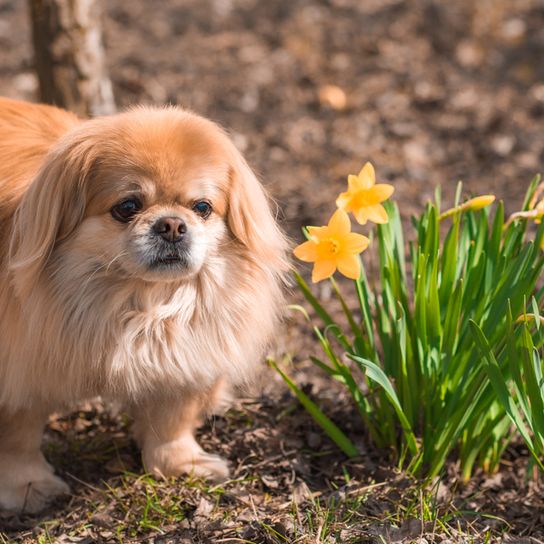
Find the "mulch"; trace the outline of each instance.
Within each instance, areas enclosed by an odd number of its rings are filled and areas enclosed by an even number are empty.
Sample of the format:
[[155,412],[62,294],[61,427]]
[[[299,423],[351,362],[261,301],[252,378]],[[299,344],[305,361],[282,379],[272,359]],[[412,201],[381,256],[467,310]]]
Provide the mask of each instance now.
[[[507,212],[518,210],[528,182],[544,165],[544,5],[541,0],[457,0],[453,3],[434,0],[174,0],[160,2],[110,0],[104,3],[108,63],[119,108],[139,103],[174,103],[193,109],[225,126],[274,196],[283,228],[296,241],[303,225],[326,222],[349,173],[355,173],[367,159],[374,163],[379,179],[395,185],[395,198],[405,218],[420,210],[440,183],[444,201],[451,203],[458,179],[464,181],[465,195],[493,193],[505,201]],[[296,540],[292,508],[315,511],[316,503],[345,505],[358,498],[356,510],[335,524],[333,541],[432,540],[438,529],[417,516],[395,528],[393,511],[419,493],[418,484],[396,470],[385,453],[374,450],[350,414],[348,400],[336,395],[332,412],[354,435],[365,454],[354,462],[343,459],[268,370],[264,395],[245,402],[226,417],[213,420],[202,431],[203,444],[228,456],[240,481],[228,484],[221,496],[194,486],[167,486],[158,493],[175,493],[184,508],[185,521],[156,537],[155,542],[227,542],[229,537],[261,542]],[[50,524],[50,533],[63,541],[95,542],[115,539],[115,525],[132,514],[121,509],[149,484],[137,480],[141,465],[123,417],[110,415],[98,405],[88,405],[70,416],[52,421],[45,450],[76,493],[38,520],[1,516],[0,523],[11,540],[33,541],[49,520],[62,518],[63,526]],[[456,538],[466,530],[477,542],[506,533],[512,542],[537,542],[544,539],[542,483],[527,473],[527,455],[522,446],[513,445],[496,475],[477,474],[469,484],[460,483],[453,463],[437,490],[437,508],[443,513],[464,511]],[[37,81],[33,72],[28,17],[24,1],[0,0],[0,95],[36,100]],[[278,352],[289,351],[302,364],[314,346],[309,329],[294,317],[279,336]],[[311,369],[302,365],[298,382],[326,401],[329,385]],[[133,538],[142,539],[151,529],[141,528]],[[135,471],[128,484],[123,470]],[[90,510],[100,517],[85,520]],[[116,489],[117,499],[102,483]],[[271,531],[254,522],[258,517]],[[314,530],[313,542],[323,537]]]

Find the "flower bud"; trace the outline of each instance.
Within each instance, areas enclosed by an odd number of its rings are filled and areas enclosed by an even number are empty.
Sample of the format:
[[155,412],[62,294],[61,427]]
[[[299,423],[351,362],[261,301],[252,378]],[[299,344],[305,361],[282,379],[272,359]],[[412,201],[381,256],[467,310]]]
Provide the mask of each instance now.
[[493,203],[495,199],[495,195],[482,195],[473,198],[464,203],[462,207],[467,210],[479,210]]

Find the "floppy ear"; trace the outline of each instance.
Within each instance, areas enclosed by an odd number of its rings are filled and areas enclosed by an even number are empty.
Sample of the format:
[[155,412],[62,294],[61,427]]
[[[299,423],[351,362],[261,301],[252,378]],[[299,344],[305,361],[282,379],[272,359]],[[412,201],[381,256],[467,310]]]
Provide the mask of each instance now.
[[16,291],[21,297],[31,291],[39,276],[43,272],[56,244],[67,238],[82,220],[85,209],[85,180],[88,176],[93,162],[90,142],[82,138],[74,138],[52,150],[46,157],[43,165],[27,189],[15,213],[9,248],[9,266]]
[[233,234],[249,251],[251,255],[257,258],[263,264],[277,273],[286,270],[288,266],[286,252],[288,244],[286,238],[279,228],[271,212],[269,199],[264,189],[242,156],[236,151],[236,156],[231,172],[231,183],[228,206],[228,224]]

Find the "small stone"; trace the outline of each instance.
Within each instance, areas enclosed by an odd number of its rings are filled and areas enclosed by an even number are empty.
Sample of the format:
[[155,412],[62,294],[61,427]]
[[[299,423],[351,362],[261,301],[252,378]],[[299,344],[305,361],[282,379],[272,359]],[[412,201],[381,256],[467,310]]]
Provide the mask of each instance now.
[[334,85],[325,85],[319,88],[319,100],[322,105],[327,106],[335,110],[341,111],[345,109],[347,105],[347,98],[346,94],[344,90],[338,86]]
[[479,66],[483,62],[485,54],[481,47],[469,40],[465,40],[459,44],[456,50],[456,56],[461,65],[467,68],[473,68]]
[[517,18],[513,18],[505,22],[501,30],[501,34],[506,41],[512,44],[519,43],[524,37],[526,33],[526,23],[521,19]]
[[508,135],[496,135],[491,141],[491,146],[494,152],[500,156],[507,156],[512,150],[515,144],[515,140],[512,136]]
[[14,89],[23,97],[28,99],[34,96],[38,89],[38,80],[35,74],[28,72],[23,72],[14,77],[12,81]]

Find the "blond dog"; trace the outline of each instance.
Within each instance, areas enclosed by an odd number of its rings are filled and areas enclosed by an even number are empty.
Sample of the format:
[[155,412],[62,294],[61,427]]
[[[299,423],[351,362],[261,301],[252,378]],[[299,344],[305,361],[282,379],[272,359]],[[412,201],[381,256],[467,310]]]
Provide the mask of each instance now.
[[0,98],[0,508],[38,512],[56,495],[68,492],[68,486],[55,475],[39,450],[44,424],[50,412],[69,408],[74,402],[98,395],[122,401],[134,418],[136,438],[141,446],[145,469],[161,477],[191,472],[204,477],[226,477],[229,469],[223,458],[204,452],[193,436],[201,415],[219,402],[223,390],[248,383],[278,320],[282,304],[281,284],[286,268],[286,242],[273,217],[264,190],[227,135],[213,122],[176,107],[142,107],[114,116],[82,121],[61,109]]

